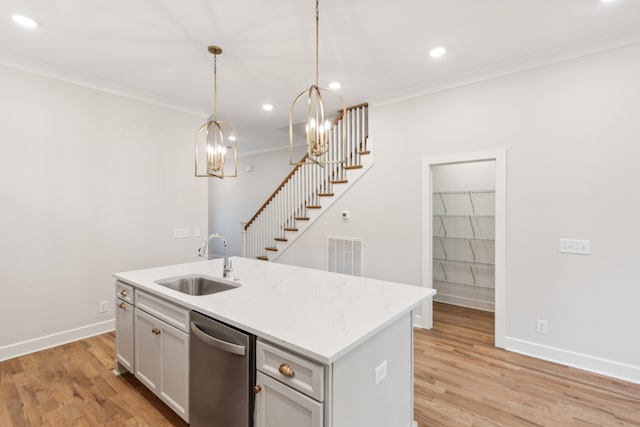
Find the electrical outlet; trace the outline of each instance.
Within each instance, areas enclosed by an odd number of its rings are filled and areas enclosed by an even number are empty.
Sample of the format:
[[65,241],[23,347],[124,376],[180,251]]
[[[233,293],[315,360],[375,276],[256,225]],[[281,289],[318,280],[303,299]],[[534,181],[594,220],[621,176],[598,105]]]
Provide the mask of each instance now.
[[590,240],[563,239],[559,239],[559,250],[561,253],[565,253],[585,255],[590,255]]
[[548,334],[548,322],[545,320],[537,319],[536,326],[537,333],[542,334]]
[[105,300],[99,302],[99,311],[100,313],[104,313],[107,312],[108,308],[108,302]]
[[387,361],[385,360],[379,365],[375,368],[375,384],[379,383],[386,378],[387,374]]

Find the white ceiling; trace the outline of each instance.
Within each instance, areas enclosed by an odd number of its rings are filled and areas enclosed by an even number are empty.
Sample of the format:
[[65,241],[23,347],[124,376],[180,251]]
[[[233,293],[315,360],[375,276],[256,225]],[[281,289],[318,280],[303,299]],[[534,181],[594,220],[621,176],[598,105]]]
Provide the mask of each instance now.
[[[206,116],[212,109],[212,57],[207,51],[207,45],[218,44],[225,50],[218,60],[218,117],[236,127],[240,149],[245,152],[287,145],[288,109],[294,97],[310,85],[314,78],[314,0],[1,0],[0,5],[0,55],[3,63],[27,64],[101,86],[108,86]],[[320,5],[320,86],[335,80],[342,82],[341,92],[348,106],[501,64],[640,28],[640,0],[619,0],[611,3],[589,0],[321,0]],[[41,25],[34,31],[19,27],[10,19],[15,13],[30,16]],[[427,52],[437,44],[446,46],[449,54],[438,60],[431,59]],[[267,114],[260,107],[267,102],[274,105],[274,110]]]

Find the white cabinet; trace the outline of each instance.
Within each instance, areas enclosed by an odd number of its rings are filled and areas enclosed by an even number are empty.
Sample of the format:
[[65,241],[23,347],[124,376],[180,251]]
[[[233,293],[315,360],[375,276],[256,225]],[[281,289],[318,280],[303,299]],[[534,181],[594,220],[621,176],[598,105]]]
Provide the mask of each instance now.
[[161,338],[159,334],[161,330],[156,325],[161,322],[139,309],[135,309],[135,323],[136,327],[135,340],[135,374],[138,379],[152,391],[157,395],[160,391],[160,356]]
[[262,341],[258,341],[256,347],[256,383],[258,388],[256,396],[256,427],[323,427],[324,395],[324,366]]
[[134,373],[134,318],[133,293],[133,288],[121,282],[117,282],[116,287],[115,313],[116,323],[116,364],[115,372],[119,374],[123,373],[127,371]]
[[136,307],[135,312],[135,375],[141,382],[157,395],[182,418],[188,421],[189,375],[189,335],[141,310]]
[[134,306],[116,298],[116,361],[123,367],[130,372],[134,372]]
[[256,419],[255,427],[323,427],[323,404],[314,400],[291,388],[275,380],[261,372],[257,372],[256,382],[260,388],[260,392],[256,394]]

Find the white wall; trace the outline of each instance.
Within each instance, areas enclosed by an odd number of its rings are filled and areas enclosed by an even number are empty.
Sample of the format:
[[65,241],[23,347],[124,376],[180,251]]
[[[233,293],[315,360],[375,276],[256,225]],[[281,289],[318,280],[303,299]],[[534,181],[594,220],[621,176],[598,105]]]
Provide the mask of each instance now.
[[442,165],[437,165],[432,167],[433,191],[472,191],[495,190],[495,161],[479,161],[477,162],[457,163]]
[[[6,67],[0,67],[0,204],[0,281],[2,288],[0,305],[0,360],[30,350],[113,328],[114,308],[114,285],[113,272],[195,260],[199,239],[173,239],[173,227],[199,227],[206,233],[207,204],[206,181],[193,178],[192,139],[201,118]],[[102,300],[108,300],[108,313],[98,314],[98,303]]]
[[[640,324],[640,289],[636,265],[640,255],[640,229],[637,220],[640,209],[640,192],[635,188],[640,181],[640,119],[640,44],[628,46],[390,104],[370,107],[370,135],[374,145],[375,167],[280,258],[281,262],[323,268],[326,256],[326,235],[364,237],[364,275],[420,285],[420,162],[422,157],[505,148],[507,152],[507,184],[506,339],[507,348],[640,382],[640,344],[635,327]],[[558,254],[559,238],[591,239],[591,256]],[[536,318],[549,321],[549,335],[538,335],[535,326]],[[351,209],[352,220],[345,224],[337,216],[342,209]]]
[[[223,235],[228,240],[228,250],[230,255],[240,255],[241,245],[241,221],[249,221],[252,217],[294,167],[289,164],[289,151],[286,149],[253,154],[240,157],[239,164],[238,177],[225,179],[209,178],[208,194],[209,198],[209,230]],[[218,257],[223,255],[223,245],[218,241],[213,241],[209,251],[210,257]],[[300,159],[304,153],[304,147],[294,149],[294,159]],[[287,134],[283,134],[283,141],[286,141]],[[252,171],[247,171],[245,167],[251,167]],[[240,141],[239,150],[243,149]]]

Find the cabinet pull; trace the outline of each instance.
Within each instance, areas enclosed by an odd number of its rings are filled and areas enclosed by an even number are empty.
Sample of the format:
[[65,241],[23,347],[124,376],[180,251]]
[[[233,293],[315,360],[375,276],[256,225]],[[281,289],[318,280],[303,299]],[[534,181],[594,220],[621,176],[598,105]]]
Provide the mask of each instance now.
[[125,290],[121,290],[121,293],[120,291],[121,296],[126,297],[127,295],[127,291]]
[[279,368],[279,372],[283,375],[287,377],[294,377],[295,373],[293,368],[288,364],[282,363]]
[[153,327],[155,328],[152,328],[152,333],[156,335],[159,335],[161,332],[161,330],[157,328]]
[[253,391],[255,395],[256,394],[260,393],[262,389],[260,385],[256,385],[253,387]]
[[127,308],[126,307],[126,304],[123,302],[119,304],[119,307],[123,309]]

